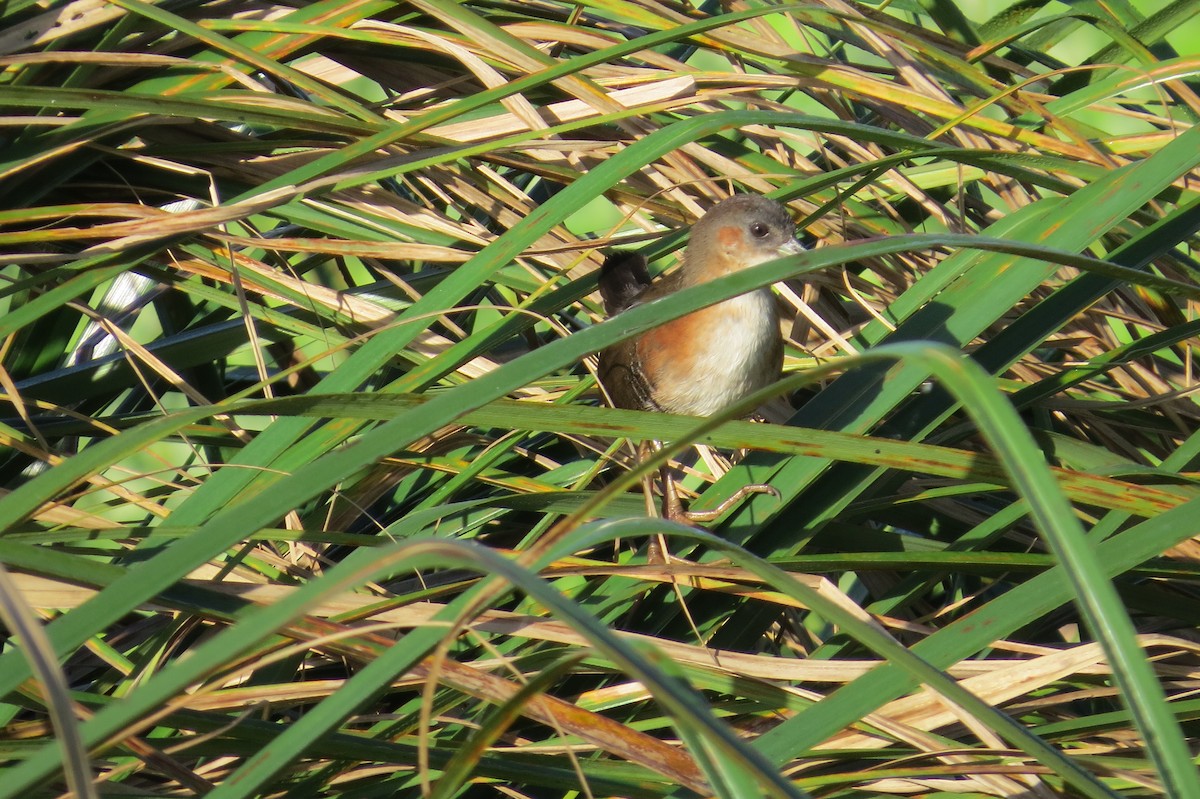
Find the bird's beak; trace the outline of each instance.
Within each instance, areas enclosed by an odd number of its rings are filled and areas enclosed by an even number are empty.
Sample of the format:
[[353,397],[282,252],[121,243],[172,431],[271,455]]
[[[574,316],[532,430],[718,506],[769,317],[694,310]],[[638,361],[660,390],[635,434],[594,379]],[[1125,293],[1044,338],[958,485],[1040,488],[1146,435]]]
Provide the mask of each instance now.
[[796,239],[792,238],[783,243],[779,248],[778,252],[781,257],[783,256],[797,254],[805,251],[805,249],[801,243]]

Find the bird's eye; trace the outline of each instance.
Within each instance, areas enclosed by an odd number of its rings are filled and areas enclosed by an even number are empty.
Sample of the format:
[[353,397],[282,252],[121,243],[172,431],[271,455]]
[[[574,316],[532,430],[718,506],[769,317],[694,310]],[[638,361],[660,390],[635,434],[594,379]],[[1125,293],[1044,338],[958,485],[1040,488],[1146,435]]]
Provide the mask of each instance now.
[[766,237],[769,233],[769,227],[765,224],[761,222],[754,222],[749,227],[751,234],[755,237],[760,239]]

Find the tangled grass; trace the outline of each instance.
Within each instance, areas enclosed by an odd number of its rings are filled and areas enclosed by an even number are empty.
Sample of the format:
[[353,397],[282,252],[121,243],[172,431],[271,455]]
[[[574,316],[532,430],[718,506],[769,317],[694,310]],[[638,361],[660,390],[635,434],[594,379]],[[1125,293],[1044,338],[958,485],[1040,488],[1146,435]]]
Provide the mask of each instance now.
[[[0,796],[511,796],[1200,796],[1195,770],[1198,658],[1194,354],[1200,146],[1196,4],[1018,3],[983,21],[942,2],[685,5],[646,0],[340,1],[285,3],[11,2],[0,13],[0,169],[2,462],[0,616],[10,635],[0,653]],[[784,381],[758,400],[793,403],[787,424],[738,421],[754,402],[711,421],[605,409],[594,382],[593,352],[705,304],[773,283],[790,326]],[[666,268],[703,210],[734,191],[768,193],[792,208],[812,249],[602,321],[594,280],[604,249],[635,246]],[[712,507],[748,482],[770,482],[781,497],[755,496],[703,532],[648,518],[630,442],[665,439],[697,508]],[[639,554],[644,535],[666,533],[680,562],[665,570]]]

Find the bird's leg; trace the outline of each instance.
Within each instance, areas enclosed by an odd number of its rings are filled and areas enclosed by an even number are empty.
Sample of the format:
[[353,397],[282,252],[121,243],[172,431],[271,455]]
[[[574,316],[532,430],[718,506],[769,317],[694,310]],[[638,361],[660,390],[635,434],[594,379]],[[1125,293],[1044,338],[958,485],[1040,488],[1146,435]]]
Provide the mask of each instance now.
[[[653,499],[653,478],[647,474],[643,474],[641,478],[646,507],[646,513],[650,518],[655,516],[656,510]],[[635,453],[635,465],[639,465],[646,460],[654,448],[655,442],[647,441],[643,441],[636,446]]]
[[[662,534],[656,534],[650,537],[647,549],[647,560],[648,564],[663,565],[668,564],[666,540]],[[657,512],[653,499],[653,477],[645,474],[642,478],[644,495],[646,500],[647,516],[654,517]],[[643,441],[637,445],[635,453],[636,462],[641,464],[655,450],[662,446],[658,441]],[[666,504],[664,499],[662,518],[672,518],[666,511]]]
[[672,466],[668,464],[660,468],[660,476],[662,488],[662,516],[673,521],[688,523],[692,520],[684,506],[678,491]]

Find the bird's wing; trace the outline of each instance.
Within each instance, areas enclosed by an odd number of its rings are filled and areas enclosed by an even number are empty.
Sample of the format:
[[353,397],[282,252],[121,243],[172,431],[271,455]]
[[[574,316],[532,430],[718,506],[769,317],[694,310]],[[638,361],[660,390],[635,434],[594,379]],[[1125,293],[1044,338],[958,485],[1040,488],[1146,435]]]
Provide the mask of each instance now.
[[644,257],[637,253],[625,251],[617,251],[607,256],[601,268],[599,280],[599,288],[604,304],[606,313],[610,316],[614,315],[636,303],[652,281],[647,269],[647,263]]

